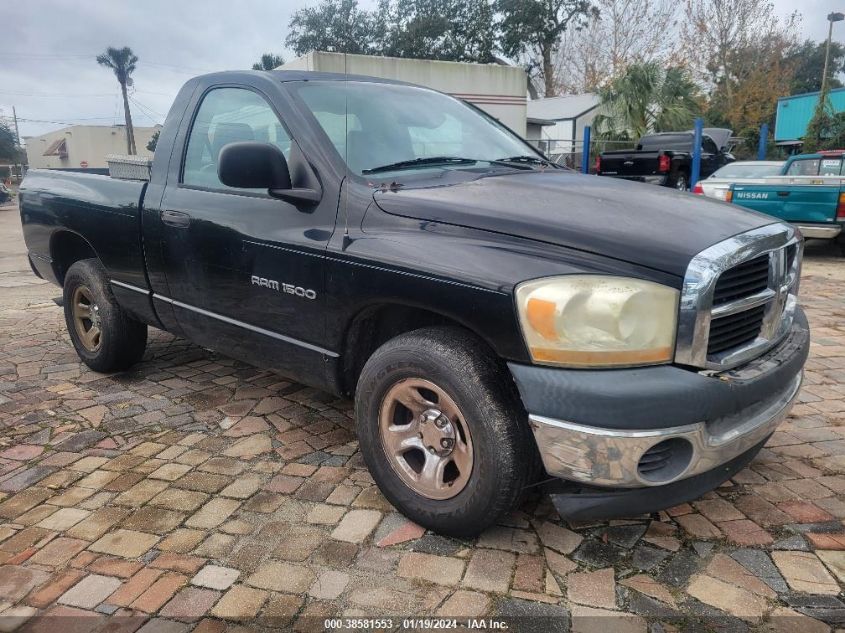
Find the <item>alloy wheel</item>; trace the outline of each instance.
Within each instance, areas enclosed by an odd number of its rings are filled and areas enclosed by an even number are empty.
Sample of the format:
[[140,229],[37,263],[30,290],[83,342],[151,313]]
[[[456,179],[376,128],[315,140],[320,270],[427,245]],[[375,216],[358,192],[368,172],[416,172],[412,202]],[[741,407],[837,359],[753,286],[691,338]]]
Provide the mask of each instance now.
[[408,378],[398,382],[389,389],[382,401],[379,416],[379,429],[382,446],[394,472],[416,493],[429,499],[442,500],[456,496],[465,488],[473,468],[473,449],[471,435],[464,417],[456,403],[442,388],[427,380],[419,378]]

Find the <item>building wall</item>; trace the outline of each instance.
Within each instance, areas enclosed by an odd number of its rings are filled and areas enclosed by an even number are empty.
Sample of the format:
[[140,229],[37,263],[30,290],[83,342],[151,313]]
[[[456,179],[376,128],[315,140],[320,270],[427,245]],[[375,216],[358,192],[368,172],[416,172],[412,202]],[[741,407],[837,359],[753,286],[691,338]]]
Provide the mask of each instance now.
[[[88,168],[107,168],[105,157],[109,154],[126,154],[126,141],[125,126],[72,126],[34,137],[24,137],[29,168],[80,168],[83,161],[88,163]],[[159,127],[135,127],[135,141],[138,154],[144,156],[153,156],[145,147]],[[62,138],[66,140],[67,157],[43,155],[53,142]]]
[[340,53],[312,52],[282,65],[280,70],[300,70],[357,74],[404,81],[432,88],[464,99],[476,105],[522,136],[526,135],[526,102],[527,80],[524,70],[518,67],[495,64],[480,64],[358,55],[344,55]]
[[[812,117],[818,101],[819,93],[815,92],[787,97],[783,97],[778,100],[776,121],[774,138],[776,142],[789,141],[795,141],[803,138],[806,133],[807,127]],[[845,88],[830,90],[830,101],[834,112],[845,112]]]

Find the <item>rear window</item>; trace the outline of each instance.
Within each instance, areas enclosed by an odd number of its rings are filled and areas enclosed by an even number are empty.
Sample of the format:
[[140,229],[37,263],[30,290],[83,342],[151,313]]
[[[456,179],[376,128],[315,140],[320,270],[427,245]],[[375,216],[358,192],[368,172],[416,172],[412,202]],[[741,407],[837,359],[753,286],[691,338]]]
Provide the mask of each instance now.
[[792,162],[787,170],[786,175],[795,176],[837,176],[842,175],[842,158],[838,157],[834,158],[814,158],[798,159]]
[[663,134],[661,135],[648,135],[641,138],[639,143],[637,149],[646,151],[669,150],[689,150],[692,145],[692,135],[686,134]]

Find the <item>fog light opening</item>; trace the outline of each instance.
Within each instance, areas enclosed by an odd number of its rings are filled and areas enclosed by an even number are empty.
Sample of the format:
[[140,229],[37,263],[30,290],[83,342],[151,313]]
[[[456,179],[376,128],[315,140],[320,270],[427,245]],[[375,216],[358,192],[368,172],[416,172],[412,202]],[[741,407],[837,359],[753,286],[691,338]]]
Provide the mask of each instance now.
[[641,479],[650,483],[659,483],[671,481],[687,469],[693,454],[693,448],[690,442],[682,438],[670,438],[654,445],[644,452],[638,463],[638,473]]

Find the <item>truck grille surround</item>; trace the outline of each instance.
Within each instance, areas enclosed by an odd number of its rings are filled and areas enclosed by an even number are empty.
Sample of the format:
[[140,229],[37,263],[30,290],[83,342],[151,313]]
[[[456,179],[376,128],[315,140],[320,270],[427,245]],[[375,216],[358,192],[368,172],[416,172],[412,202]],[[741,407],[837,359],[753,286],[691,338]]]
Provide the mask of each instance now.
[[776,223],[735,236],[706,249],[693,258],[687,269],[681,294],[675,359],[677,363],[715,371],[730,369],[761,355],[778,343],[790,330],[796,306],[803,246],[800,235],[792,226]]

